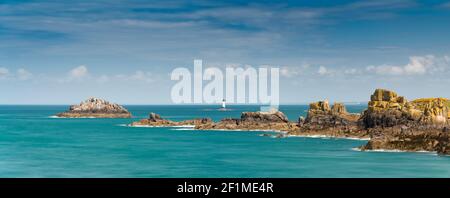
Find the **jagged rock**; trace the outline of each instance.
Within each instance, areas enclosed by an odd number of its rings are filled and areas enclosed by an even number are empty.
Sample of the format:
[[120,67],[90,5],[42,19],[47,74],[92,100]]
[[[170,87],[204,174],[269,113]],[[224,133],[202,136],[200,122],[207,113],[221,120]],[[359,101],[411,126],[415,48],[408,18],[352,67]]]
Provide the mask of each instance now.
[[368,104],[368,109],[364,112],[360,121],[365,128],[384,127],[392,127],[398,125],[421,125],[425,124],[432,125],[444,125],[448,123],[448,106],[445,105],[447,101],[446,99],[439,98],[419,99],[409,102],[402,96],[398,96],[395,92],[382,89],[377,89],[371,97],[371,101]]
[[359,115],[355,114],[351,114],[347,112],[345,106],[341,103],[334,103],[331,109],[327,100],[313,103],[309,105],[310,107],[306,118],[300,118],[297,124],[298,128],[290,131],[289,132],[290,135],[323,135],[335,137],[351,137],[360,138],[367,137],[368,134],[358,129],[357,120],[359,119]]
[[414,107],[415,108],[423,112],[423,116],[421,117],[420,121],[424,123],[439,124],[446,124],[449,117],[449,106],[447,105],[448,101],[448,99],[442,98],[424,98],[420,99],[417,99],[411,102]]
[[372,135],[371,140],[362,148],[366,150],[375,149],[394,149],[412,151],[435,151],[442,154],[450,154],[449,139],[449,135],[446,131],[449,126],[448,115],[449,108],[447,99],[441,98],[427,98],[417,99],[409,102],[403,97],[398,96],[395,92],[381,89],[377,89],[371,97],[371,101],[368,103],[369,107],[363,114],[360,120],[361,125]]
[[131,113],[123,107],[117,104],[109,102],[105,100],[97,98],[89,98],[83,102],[78,105],[74,105],[70,106],[69,111],[57,114],[58,117],[65,117],[74,118],[85,117],[108,118],[127,118],[131,117]]
[[290,121],[288,119],[282,112],[278,111],[273,111],[271,112],[243,112],[241,115],[241,121],[246,122],[283,122],[285,123]]
[[152,112],[152,113],[149,114],[149,120],[155,122],[162,120],[161,116],[158,114]]
[[446,134],[435,128],[412,129],[410,128],[406,129],[399,126],[387,128],[382,129],[378,128],[370,129],[372,136],[370,140],[366,145],[362,146],[362,150],[375,150],[379,149],[390,150],[417,151],[434,151],[440,154],[450,154],[450,137],[448,133]]
[[270,111],[268,112],[243,112],[240,119],[236,118],[227,118],[223,119],[219,122],[211,124],[201,125],[197,125],[196,128],[205,130],[210,129],[241,130],[264,130],[287,131],[291,130],[297,127],[295,123],[290,123],[288,119],[282,112],[278,111]]
[[147,119],[143,119],[139,121],[131,123],[130,125],[133,126],[164,126],[168,127],[173,126],[184,126],[188,125],[193,126],[200,125],[204,125],[212,123],[212,120],[209,118],[202,118],[198,119],[186,120],[178,122],[165,119],[164,119],[158,114],[152,112],[152,113],[149,114],[149,118]]
[[356,123],[358,116],[347,113],[345,106],[341,103],[334,103],[332,107],[329,106],[328,101],[324,100],[326,101],[321,101],[310,104],[310,108],[308,112],[307,116],[303,124],[307,124],[309,127],[316,126],[312,128],[334,127],[341,125],[348,125],[352,123]]
[[326,100],[322,101],[320,101],[313,103],[312,102],[309,106],[309,111],[312,112],[316,112],[314,111],[321,112],[327,112],[331,111],[331,109],[329,105],[329,102]]
[[331,109],[331,112],[334,114],[342,115],[347,114],[348,114],[348,113],[344,104],[342,103],[334,103]]
[[300,116],[298,120],[298,126],[301,126],[299,127],[303,126],[306,121],[306,119],[302,116]]

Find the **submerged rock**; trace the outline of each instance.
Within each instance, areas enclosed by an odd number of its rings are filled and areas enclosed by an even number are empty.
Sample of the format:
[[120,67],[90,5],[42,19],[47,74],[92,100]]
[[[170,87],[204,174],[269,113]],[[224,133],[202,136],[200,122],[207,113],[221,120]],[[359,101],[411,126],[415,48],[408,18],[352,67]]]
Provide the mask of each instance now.
[[131,113],[126,109],[118,104],[112,103],[102,99],[96,98],[90,98],[77,105],[72,105],[67,112],[57,114],[58,117],[77,118],[85,117],[106,118],[127,118],[131,117]]

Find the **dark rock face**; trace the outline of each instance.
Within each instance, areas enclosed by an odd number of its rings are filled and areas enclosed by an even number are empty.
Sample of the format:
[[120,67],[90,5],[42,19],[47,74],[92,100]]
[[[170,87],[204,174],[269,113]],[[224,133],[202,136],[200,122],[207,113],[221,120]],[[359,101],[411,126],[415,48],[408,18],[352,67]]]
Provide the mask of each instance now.
[[444,133],[440,130],[435,128],[431,128],[424,127],[421,129],[413,128],[409,128],[405,126],[398,126],[394,127],[379,129],[381,128],[370,129],[372,136],[370,141],[366,145],[362,147],[362,150],[375,150],[379,149],[411,151],[434,151],[440,154],[450,154],[450,137],[448,133]]
[[406,112],[404,112],[397,110],[387,110],[385,111],[379,112],[373,113],[375,112],[367,112],[369,111],[364,112],[363,116],[360,121],[363,127],[367,128],[384,127],[391,127],[399,125],[410,125],[414,124],[414,118],[409,116]]
[[289,122],[288,118],[281,112],[280,111],[276,111],[274,112],[243,112],[241,115],[241,121],[246,122],[278,122],[285,123]]
[[196,125],[197,129],[210,129],[239,130],[267,130],[284,131],[288,131],[296,127],[296,123],[290,123],[288,119],[282,112],[278,111],[271,111],[269,112],[243,112],[240,119],[236,118],[227,118],[223,119],[219,122],[211,124]]
[[132,126],[164,126],[168,127],[173,126],[187,126],[187,125],[191,126],[204,125],[211,124],[212,120],[209,118],[203,118],[188,120],[186,120],[178,122],[165,119],[164,119],[158,114],[152,112],[152,113],[149,114],[149,118],[148,119],[144,119],[130,124]]
[[158,121],[163,120],[160,115],[152,112],[152,113],[149,114],[149,121],[157,122]]
[[78,105],[74,105],[70,106],[69,111],[57,114],[58,117],[71,117],[75,118],[80,117],[86,117],[109,118],[127,118],[131,117],[131,113],[123,107],[117,104],[111,103],[105,100],[97,98],[90,98],[83,102]]

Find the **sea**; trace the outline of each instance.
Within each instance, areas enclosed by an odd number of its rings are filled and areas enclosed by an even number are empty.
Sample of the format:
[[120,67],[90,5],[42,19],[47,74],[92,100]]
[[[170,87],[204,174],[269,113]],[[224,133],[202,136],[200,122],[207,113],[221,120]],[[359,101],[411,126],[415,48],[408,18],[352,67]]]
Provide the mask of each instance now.
[[[450,157],[428,152],[375,151],[367,152],[358,151],[358,147],[365,144],[367,140],[344,139],[321,137],[297,137],[277,138],[262,135],[277,133],[265,131],[227,131],[197,130],[187,127],[128,127],[129,123],[148,117],[149,112],[159,113],[163,118],[175,120],[209,117],[216,121],[225,118],[234,117],[238,118],[243,111],[258,111],[260,106],[240,105],[229,106],[229,111],[219,111],[218,106],[196,105],[125,105],[134,116],[128,119],[66,118],[56,118],[54,114],[68,110],[67,105],[2,105],[0,109],[0,177],[13,178],[86,178],[109,178],[113,177],[128,178],[177,178],[181,177],[196,178],[212,177],[227,178],[241,177],[256,178],[276,177],[281,178],[343,178],[380,177],[384,178],[399,177],[450,177]],[[283,105],[279,107],[293,122],[306,115],[307,105]],[[363,105],[347,105],[348,111],[356,113],[360,112],[367,106]]]

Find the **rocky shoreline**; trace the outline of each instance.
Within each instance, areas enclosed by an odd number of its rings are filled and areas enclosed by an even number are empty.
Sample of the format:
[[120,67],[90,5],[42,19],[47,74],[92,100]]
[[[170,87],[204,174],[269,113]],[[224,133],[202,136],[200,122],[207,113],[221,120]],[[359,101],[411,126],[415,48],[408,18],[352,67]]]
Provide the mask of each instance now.
[[70,106],[69,110],[65,112],[59,113],[55,116],[63,118],[129,118],[132,116],[130,112],[122,106],[117,104],[111,103],[105,100],[97,98],[90,98],[77,105]]
[[431,98],[417,99],[410,102],[392,91],[381,89],[377,89],[371,96],[367,109],[360,114],[348,113],[343,103],[335,103],[330,107],[328,101],[321,101],[310,104],[306,118],[300,117],[297,122],[290,122],[282,112],[274,110],[267,112],[243,112],[240,118],[226,118],[214,123],[210,118],[204,118],[177,122],[164,119],[157,114],[151,113],[148,119],[144,119],[130,124],[130,126],[177,126],[190,125],[199,130],[243,130],[247,131],[262,130],[278,131],[283,132],[277,137],[292,136],[317,136],[358,139],[369,139],[366,145],[361,146],[360,150],[391,150],[414,151],[428,151],[446,155],[450,154],[450,101],[444,98]]

